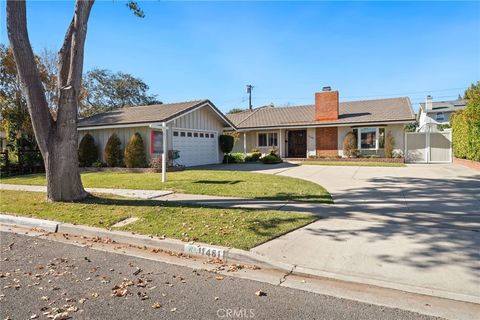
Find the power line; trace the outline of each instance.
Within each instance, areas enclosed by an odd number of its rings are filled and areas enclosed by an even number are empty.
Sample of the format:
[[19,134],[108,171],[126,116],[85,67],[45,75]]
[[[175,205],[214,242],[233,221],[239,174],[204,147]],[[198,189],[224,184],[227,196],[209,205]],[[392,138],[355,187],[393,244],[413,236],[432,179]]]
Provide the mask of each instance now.
[[[464,90],[469,87],[458,87],[460,88],[455,88],[441,89],[433,90],[417,91],[397,93],[381,94],[374,95],[358,96],[344,96],[346,97],[341,96],[342,99],[349,99],[372,98],[377,98],[395,96],[412,95],[430,93],[437,92],[441,92],[457,90]],[[286,100],[313,100],[313,97],[259,97],[255,97],[258,99]]]

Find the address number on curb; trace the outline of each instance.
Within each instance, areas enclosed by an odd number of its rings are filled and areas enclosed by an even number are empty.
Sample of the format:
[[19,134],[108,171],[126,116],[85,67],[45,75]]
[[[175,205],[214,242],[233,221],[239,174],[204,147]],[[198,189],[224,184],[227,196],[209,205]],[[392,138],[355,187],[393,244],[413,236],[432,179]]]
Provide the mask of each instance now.
[[224,260],[224,250],[211,247],[192,244],[186,244],[184,248],[184,252],[188,254],[194,254],[199,255],[206,256],[210,258],[216,258]]

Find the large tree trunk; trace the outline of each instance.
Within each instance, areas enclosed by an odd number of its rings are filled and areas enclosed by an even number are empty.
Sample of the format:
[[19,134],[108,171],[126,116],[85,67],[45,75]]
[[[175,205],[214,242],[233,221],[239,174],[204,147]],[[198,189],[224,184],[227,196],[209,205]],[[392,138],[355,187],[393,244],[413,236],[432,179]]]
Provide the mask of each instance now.
[[81,182],[77,151],[78,140],[77,125],[78,93],[79,95],[83,69],[83,56],[88,20],[93,0],[76,0],[74,18],[67,31],[63,45],[59,53],[59,69],[58,80],[59,102],[56,122],[51,116],[28,36],[26,16],[26,5],[24,0],[7,0],[7,30],[24,96],[25,95],[37,142],[45,162],[47,183],[47,195],[49,201],[73,201],[82,199],[88,195],[85,191]]

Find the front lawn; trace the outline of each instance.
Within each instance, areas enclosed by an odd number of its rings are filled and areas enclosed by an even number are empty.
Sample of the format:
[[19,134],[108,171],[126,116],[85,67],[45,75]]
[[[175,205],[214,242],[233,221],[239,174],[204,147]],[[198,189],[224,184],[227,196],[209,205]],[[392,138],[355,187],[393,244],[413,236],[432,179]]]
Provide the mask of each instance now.
[[248,250],[266,241],[317,220],[314,216],[291,212],[238,209],[227,209],[204,207],[151,200],[135,200],[105,195],[89,198],[80,202],[68,203],[55,203],[47,202],[44,193],[12,191],[0,190],[0,212],[19,214],[18,215],[107,228],[120,221],[130,217],[140,217],[138,221],[120,229],[149,235],[170,237],[187,241],[196,241]]
[[304,165],[312,165],[335,166],[352,166],[373,167],[405,167],[405,163],[400,163],[378,162],[366,162],[344,161],[304,161],[299,163],[299,164]]
[[[305,180],[282,176],[238,171],[208,170],[186,170],[186,171],[167,173],[167,183],[162,184],[160,173],[131,173],[109,172],[98,172],[82,173],[82,180],[85,187],[118,188],[130,189],[171,190],[182,193],[224,196],[232,196],[248,198],[332,203],[332,199],[329,193],[319,185]],[[35,174],[0,179],[2,183],[34,185],[46,185],[45,174]]]

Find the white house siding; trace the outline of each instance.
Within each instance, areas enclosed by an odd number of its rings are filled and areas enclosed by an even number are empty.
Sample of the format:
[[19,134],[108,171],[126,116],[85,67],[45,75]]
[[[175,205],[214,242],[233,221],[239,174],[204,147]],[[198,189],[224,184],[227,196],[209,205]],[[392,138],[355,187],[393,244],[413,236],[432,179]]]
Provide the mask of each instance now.
[[[398,152],[403,154],[404,146],[404,124],[392,124],[384,126],[386,129],[386,133],[390,131],[392,133],[394,140],[394,151]],[[352,131],[354,129],[348,125],[343,127],[338,127],[338,149],[339,147],[338,153],[341,157],[343,154],[343,141],[347,133]],[[375,153],[375,151],[369,151],[365,151],[362,153]],[[378,154],[383,156],[383,150],[379,150]],[[376,125],[371,127],[377,127]],[[367,127],[366,125],[362,127]]]
[[123,151],[130,138],[137,132],[141,135],[143,140],[148,160],[151,158],[149,151],[150,141],[150,128],[146,126],[144,127],[116,128],[88,130],[83,130],[79,131],[79,143],[84,135],[88,133],[93,136],[98,149],[101,161],[105,162],[104,152],[105,146],[110,136],[115,132],[119,138],[121,142],[121,146],[122,151]]
[[307,128],[307,157],[316,156],[316,128]]

